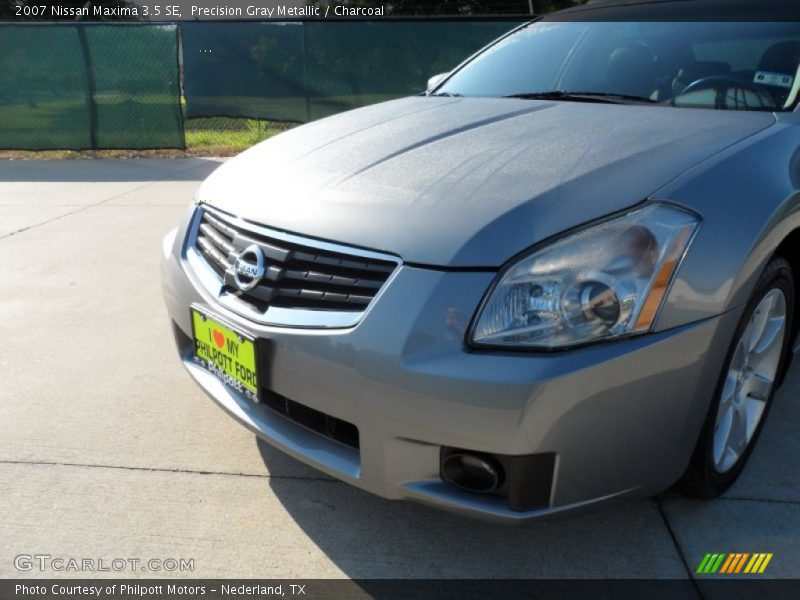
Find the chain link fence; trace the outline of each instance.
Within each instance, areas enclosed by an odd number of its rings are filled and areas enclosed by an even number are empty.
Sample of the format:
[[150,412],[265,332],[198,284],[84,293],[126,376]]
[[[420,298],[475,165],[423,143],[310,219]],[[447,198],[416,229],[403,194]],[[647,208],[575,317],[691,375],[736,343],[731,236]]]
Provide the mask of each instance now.
[[246,148],[293,125],[364,105],[421,92],[430,76],[448,70],[492,40],[522,22],[507,20],[415,20],[404,21],[296,22],[291,23],[239,22],[192,22],[176,24],[108,24],[86,23],[0,25],[0,150],[187,148],[194,153],[229,154]]
[[184,148],[184,139],[178,65],[178,30],[176,25],[41,25],[0,25],[0,148],[12,149]]

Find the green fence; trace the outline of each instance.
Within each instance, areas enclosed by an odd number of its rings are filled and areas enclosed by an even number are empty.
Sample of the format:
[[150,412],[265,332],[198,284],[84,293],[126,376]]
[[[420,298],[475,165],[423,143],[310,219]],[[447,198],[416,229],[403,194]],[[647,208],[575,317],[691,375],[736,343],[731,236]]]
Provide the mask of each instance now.
[[430,76],[448,70],[497,37],[518,25],[520,21],[452,21],[419,20],[390,22],[362,21],[355,22],[237,23],[196,22],[182,24],[186,117],[232,116],[304,122],[367,104],[419,93]]
[[178,55],[178,33],[176,25],[6,25],[0,26],[0,149],[51,149],[184,148],[183,120],[181,112]]
[[[0,24],[0,149],[27,150],[58,149],[140,149],[185,147],[184,125],[192,138],[213,137],[213,123],[225,123],[221,136],[241,138],[242,143],[263,137],[260,123],[244,122],[241,118],[304,122],[364,105],[421,92],[430,76],[449,69],[520,22],[491,20],[477,21],[379,21],[265,23],[261,22],[191,22],[178,25],[77,23],[25,25]],[[211,120],[207,117],[240,118],[238,123],[229,119]]]

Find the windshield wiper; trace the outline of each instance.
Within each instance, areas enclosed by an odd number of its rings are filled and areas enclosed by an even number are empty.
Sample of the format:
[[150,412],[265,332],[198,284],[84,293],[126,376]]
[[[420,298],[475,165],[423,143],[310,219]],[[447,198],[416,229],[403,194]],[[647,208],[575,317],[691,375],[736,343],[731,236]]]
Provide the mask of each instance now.
[[576,101],[581,102],[597,102],[613,104],[658,104],[656,100],[641,96],[602,92],[570,92],[559,90],[545,92],[525,93],[514,94],[505,96],[506,98],[529,99]]
[[459,93],[443,92],[435,92],[437,93],[433,93],[427,94],[427,96],[446,97],[463,97],[463,95]]

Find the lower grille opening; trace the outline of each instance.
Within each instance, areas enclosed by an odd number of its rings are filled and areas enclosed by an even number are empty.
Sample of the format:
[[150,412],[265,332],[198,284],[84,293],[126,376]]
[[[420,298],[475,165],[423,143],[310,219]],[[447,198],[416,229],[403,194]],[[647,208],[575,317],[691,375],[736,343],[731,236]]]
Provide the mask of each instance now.
[[[360,446],[358,429],[354,424],[329,415],[291,400],[262,387],[261,392],[261,400],[263,405],[296,423],[329,439],[335,441],[355,450],[359,450]],[[172,321],[173,334],[180,354],[193,351],[194,342],[180,327],[176,322]]]
[[356,450],[360,447],[358,430],[356,426],[346,421],[342,420],[296,402],[269,390],[262,388],[262,403],[269,408],[296,423],[329,439],[340,443]]

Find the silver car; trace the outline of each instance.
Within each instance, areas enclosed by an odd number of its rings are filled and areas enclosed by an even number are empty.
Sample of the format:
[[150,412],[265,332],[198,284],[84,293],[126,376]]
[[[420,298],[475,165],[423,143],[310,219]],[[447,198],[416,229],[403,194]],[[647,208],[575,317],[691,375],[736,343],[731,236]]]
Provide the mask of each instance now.
[[[284,132],[224,164],[203,183],[183,223],[163,241],[163,288],[181,360],[198,385],[229,414],[278,449],[328,474],[386,498],[414,500],[463,514],[506,522],[521,522],[628,497],[651,496],[678,482],[687,493],[710,499],[730,487],[745,466],[788,365],[797,328],[795,282],[800,280],[800,75],[800,30],[796,23],[620,20],[618,10],[595,4],[521,26],[436,80],[425,94],[358,109]],[[701,4],[659,2],[655,9]]]

